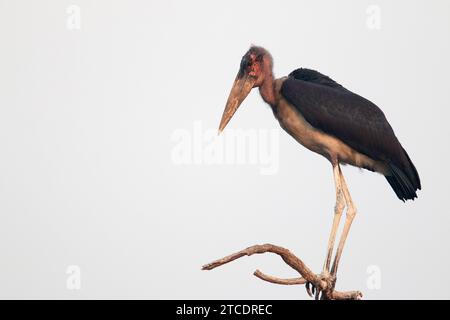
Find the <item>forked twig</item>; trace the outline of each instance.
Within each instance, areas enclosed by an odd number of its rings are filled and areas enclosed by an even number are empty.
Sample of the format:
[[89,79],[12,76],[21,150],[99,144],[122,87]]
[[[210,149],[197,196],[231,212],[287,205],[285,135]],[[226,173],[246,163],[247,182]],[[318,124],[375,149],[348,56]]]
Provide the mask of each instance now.
[[[296,256],[287,249],[282,247],[270,244],[265,244],[263,245],[255,245],[207,264],[202,267],[202,270],[211,270],[245,256],[250,256],[254,254],[261,254],[269,252],[279,255],[284,261],[288,265],[299,273],[303,277],[297,278],[284,279],[264,274],[259,269],[254,272],[255,276],[265,281],[277,284],[286,285],[299,285],[306,284],[309,290],[309,284],[310,282],[317,291],[322,293],[321,299],[326,300],[332,299],[335,300],[351,300],[360,299],[362,296],[361,292],[355,291],[339,292],[334,289],[334,282],[329,280],[331,279],[323,274],[317,275],[314,273]],[[316,299],[320,297],[316,294]]]
[[286,285],[299,285],[307,283],[306,279],[302,278],[303,277],[295,278],[285,279],[272,276],[265,274],[259,270],[256,270],[253,274],[257,277],[265,281],[270,282],[275,284]]

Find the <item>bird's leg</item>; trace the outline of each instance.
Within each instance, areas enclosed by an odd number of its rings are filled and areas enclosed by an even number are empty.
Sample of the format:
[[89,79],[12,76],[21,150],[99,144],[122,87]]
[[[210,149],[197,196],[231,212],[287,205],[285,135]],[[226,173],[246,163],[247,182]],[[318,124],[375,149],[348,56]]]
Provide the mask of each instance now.
[[353,220],[356,214],[356,209],[354,205],[347,187],[345,179],[340,168],[339,169],[339,174],[341,179],[340,180],[342,185],[342,189],[347,207],[346,218],[344,226],[340,240],[332,267],[331,274],[334,278],[336,275],[339,263],[347,236]]
[[329,239],[326,259],[323,268],[323,272],[326,273],[330,271],[330,266],[337,230],[339,226],[340,221],[345,205],[340,176],[340,171],[339,164],[333,164],[333,171],[335,184],[336,196],[336,203],[334,209],[334,215],[332,227]]
[[[324,263],[323,270],[321,276],[323,280],[329,282],[329,286],[330,288],[334,287],[335,278],[330,275],[330,266],[337,232],[343,211],[345,207],[345,202],[342,187],[339,165],[337,161],[332,163],[333,165],[333,172],[335,184],[336,197],[336,201],[334,209],[334,213],[333,222],[329,238],[327,250],[327,255]],[[313,284],[307,282],[305,288],[306,286],[307,293],[311,296],[315,295],[316,300],[320,292]]]

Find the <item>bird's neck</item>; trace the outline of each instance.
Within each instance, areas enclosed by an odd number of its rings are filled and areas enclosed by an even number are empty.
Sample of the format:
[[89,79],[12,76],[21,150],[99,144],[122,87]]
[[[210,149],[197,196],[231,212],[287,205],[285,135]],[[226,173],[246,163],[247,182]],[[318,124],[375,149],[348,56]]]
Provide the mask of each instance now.
[[276,103],[274,82],[274,78],[272,72],[271,72],[265,77],[263,82],[259,88],[260,94],[265,102],[269,104],[272,108],[275,107]]

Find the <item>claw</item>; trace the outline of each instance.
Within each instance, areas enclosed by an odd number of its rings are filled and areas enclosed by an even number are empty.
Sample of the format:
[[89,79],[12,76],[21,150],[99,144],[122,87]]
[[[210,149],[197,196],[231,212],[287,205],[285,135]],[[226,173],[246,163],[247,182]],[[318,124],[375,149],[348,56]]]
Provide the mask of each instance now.
[[306,288],[306,290],[309,296],[312,297],[313,297],[312,293],[311,292],[310,286],[311,284],[310,282],[306,282],[305,286]]
[[315,295],[315,300],[319,300],[319,295],[321,291],[318,289],[317,288]]

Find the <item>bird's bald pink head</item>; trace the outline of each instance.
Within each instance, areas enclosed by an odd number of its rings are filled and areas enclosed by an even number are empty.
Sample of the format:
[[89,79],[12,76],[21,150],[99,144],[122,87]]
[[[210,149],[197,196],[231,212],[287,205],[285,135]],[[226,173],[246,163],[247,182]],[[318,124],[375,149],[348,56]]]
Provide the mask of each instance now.
[[254,87],[260,86],[264,80],[265,73],[271,72],[273,63],[272,57],[268,51],[262,47],[256,46],[251,46],[251,47],[242,58],[241,61],[238,76],[239,77],[249,76],[255,79]]

